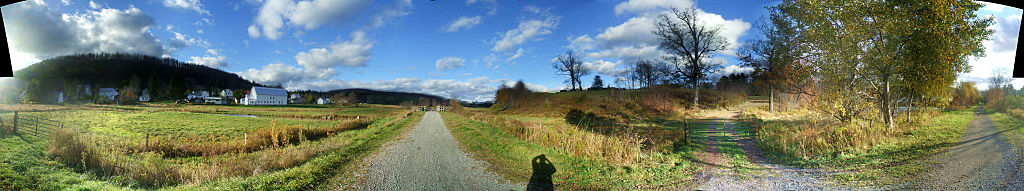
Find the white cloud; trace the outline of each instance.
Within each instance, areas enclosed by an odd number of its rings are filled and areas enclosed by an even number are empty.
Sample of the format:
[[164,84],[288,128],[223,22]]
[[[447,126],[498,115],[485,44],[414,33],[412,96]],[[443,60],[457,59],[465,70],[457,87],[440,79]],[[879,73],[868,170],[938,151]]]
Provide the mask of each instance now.
[[592,61],[587,61],[583,63],[583,67],[588,70],[595,72],[602,75],[611,76],[615,76],[621,74],[626,71],[623,69],[615,69],[620,65],[621,61],[619,62],[611,62],[603,60],[596,60]]
[[1008,16],[996,18],[996,28],[997,32],[993,34],[994,46],[994,51],[1000,52],[1010,50],[1015,50],[1018,42],[1020,29],[1021,19],[1021,15],[1008,15]]
[[113,52],[136,53],[155,56],[167,56],[175,51],[164,47],[158,39],[151,33],[150,29],[155,23],[153,19],[134,6],[124,10],[113,9],[88,10],[83,13],[67,14],[60,14],[49,10],[45,4],[40,1],[26,1],[2,7],[5,28],[7,28],[6,36],[12,51],[32,54],[34,58],[45,59],[56,56],[78,53],[97,52]]
[[255,23],[249,27],[250,37],[257,38],[261,35],[269,39],[277,39],[282,33],[282,29],[287,23],[291,26],[301,27],[306,30],[312,30],[330,22],[341,23],[345,23],[355,19],[369,5],[371,1],[345,1],[323,0],[302,1],[282,0],[266,0],[263,4],[255,19]]
[[308,78],[308,72],[294,66],[288,65],[281,63],[273,63],[264,66],[260,69],[251,68],[238,74],[245,79],[264,84],[280,84],[289,83],[295,81],[300,81]]
[[355,31],[351,33],[352,39],[349,41],[345,41],[334,44],[326,48],[315,48],[308,51],[298,53],[295,57],[298,64],[303,66],[310,70],[318,70],[332,68],[341,66],[348,67],[354,67],[365,66],[370,58],[370,50],[374,44],[366,37],[366,34],[361,31]]
[[450,23],[446,28],[445,32],[456,32],[462,28],[469,29],[473,28],[473,27],[481,22],[482,17],[478,15],[479,16],[469,17],[463,16]]
[[73,3],[69,0],[60,0],[61,4],[62,4],[66,6],[68,6],[72,4]]
[[407,15],[411,13],[407,10],[412,8],[411,0],[397,0],[392,4],[380,11],[371,18],[370,23],[366,28],[369,29],[378,28],[383,26],[391,19]]
[[247,29],[247,31],[250,37],[255,38],[259,38],[260,36],[260,32],[258,28],[254,25],[250,25]]
[[500,39],[495,39],[492,51],[498,52],[510,50],[521,44],[525,43],[538,37],[552,33],[552,29],[556,28],[560,19],[561,18],[546,13],[539,16],[542,18],[521,21],[517,28],[509,30],[501,34],[500,35]]
[[220,54],[217,50],[213,49],[207,49],[207,55],[200,57],[193,56],[189,57],[193,63],[204,65],[216,68],[228,67],[228,63],[226,61],[226,57]]
[[528,5],[523,8],[523,11],[528,12],[534,14],[539,14],[541,13],[541,9],[538,7],[532,5]]
[[517,59],[524,55],[524,49],[520,48],[516,50],[516,52],[506,59],[506,61],[511,63],[513,61],[516,59]]
[[446,71],[453,68],[464,67],[465,65],[465,60],[461,58],[457,57],[445,57],[440,59],[439,59],[435,62],[436,64],[436,68],[440,71]]
[[1006,7],[1007,6],[999,4],[993,3],[980,1],[976,1],[983,5],[982,10],[990,11],[993,12],[998,13],[1003,11]]
[[683,8],[690,8],[694,4],[689,0],[629,0],[631,1],[620,3],[615,6],[615,11],[616,15],[620,15],[624,13],[630,12],[635,13],[649,13],[653,11],[671,8],[673,7],[682,9]]
[[89,3],[89,7],[93,9],[98,9],[102,8],[102,6],[98,4],[93,1],[90,0]]
[[569,48],[572,49],[582,51],[593,49],[595,48],[596,44],[595,40],[588,35],[580,35],[582,36],[572,37],[573,36],[567,37],[567,39],[570,43]]
[[163,5],[170,8],[175,8],[195,11],[201,14],[210,15],[210,12],[204,9],[202,3],[199,2],[199,0],[164,0]]
[[198,38],[193,38],[187,35],[180,33],[171,31],[173,35],[174,33],[174,37],[168,41],[168,48],[174,51],[182,48],[194,46],[199,45],[197,46],[208,47],[211,45],[208,41]]
[[717,73],[721,74],[722,75],[728,75],[740,73],[749,74],[753,72],[755,70],[752,68],[739,65],[730,65],[720,69]]

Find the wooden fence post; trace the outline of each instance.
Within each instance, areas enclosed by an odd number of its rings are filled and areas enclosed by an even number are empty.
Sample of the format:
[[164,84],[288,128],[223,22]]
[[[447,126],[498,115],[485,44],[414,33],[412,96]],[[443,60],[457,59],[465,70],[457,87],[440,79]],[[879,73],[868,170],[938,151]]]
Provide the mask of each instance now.
[[149,149],[149,140],[150,134],[151,133],[147,132],[145,142],[145,151],[148,151]]
[[14,123],[13,127],[13,131],[16,135],[17,134],[18,124],[18,113],[16,110],[14,113],[14,118],[13,123]]
[[684,130],[683,128],[684,134],[684,144],[685,142],[688,146],[690,143],[688,132],[688,121],[684,119]]

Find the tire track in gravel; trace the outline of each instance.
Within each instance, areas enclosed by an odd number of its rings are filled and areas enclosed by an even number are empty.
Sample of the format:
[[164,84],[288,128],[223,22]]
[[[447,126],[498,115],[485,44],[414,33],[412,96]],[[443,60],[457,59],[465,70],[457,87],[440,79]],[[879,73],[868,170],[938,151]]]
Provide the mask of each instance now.
[[511,183],[495,173],[486,170],[486,163],[473,159],[459,148],[458,143],[446,127],[439,113],[432,111],[426,113],[414,129],[404,135],[400,139],[388,144],[376,154],[366,158],[361,169],[353,174],[356,181],[354,187],[345,189],[368,190],[524,190],[526,185],[522,183]]
[[[874,189],[872,188],[852,188],[836,185],[822,177],[832,172],[827,172],[821,169],[804,169],[788,167],[771,164],[764,158],[752,137],[743,139],[735,139],[740,136],[736,131],[736,127],[732,125],[742,112],[735,111],[715,115],[712,117],[720,119],[715,121],[716,125],[721,123],[723,128],[713,128],[715,133],[723,131],[728,134],[724,140],[719,140],[715,142],[730,141],[736,142],[746,157],[747,161],[754,163],[757,167],[753,169],[747,169],[752,172],[740,174],[733,172],[731,165],[708,166],[713,169],[706,169],[701,172],[696,190],[849,190]],[[719,164],[727,164],[733,159],[725,157],[720,153],[715,153],[721,158]],[[713,151],[718,152],[717,148]]]

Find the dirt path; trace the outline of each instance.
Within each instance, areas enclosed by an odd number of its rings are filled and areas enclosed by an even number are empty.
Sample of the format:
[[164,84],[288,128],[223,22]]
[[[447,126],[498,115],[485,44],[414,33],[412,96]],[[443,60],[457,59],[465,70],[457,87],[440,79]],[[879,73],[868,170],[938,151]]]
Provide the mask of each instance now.
[[978,108],[975,113],[976,117],[969,124],[961,138],[960,143],[933,157],[933,161],[937,162],[937,168],[906,185],[903,189],[922,190],[1024,190],[1024,156],[1022,156],[1020,148],[1016,148],[1008,143],[1000,136],[1001,132],[996,128],[990,118],[984,114],[982,108]]
[[510,183],[494,173],[486,170],[485,163],[472,159],[469,155],[458,148],[458,143],[446,127],[438,112],[427,112],[415,128],[406,134],[400,139],[389,144],[378,153],[367,158],[362,169],[354,173],[357,180],[353,188],[346,188],[347,191],[353,189],[360,190],[523,190],[527,186],[523,183]]
[[[727,164],[725,165],[704,165],[704,170],[698,176],[696,190],[839,190],[862,189],[866,188],[847,188],[835,185],[822,177],[830,173],[820,169],[803,169],[780,166],[771,164],[764,158],[752,137],[747,136],[746,131],[736,131],[743,128],[736,123],[742,112],[737,110],[722,110],[706,113],[703,118],[714,119],[715,128],[711,128],[713,132],[727,135],[719,137],[706,146],[717,148],[706,150],[714,154],[698,154],[698,160],[715,161],[711,164]],[[742,151],[745,156],[744,160],[754,164],[753,167],[745,167],[744,172],[740,173],[730,163],[734,159],[730,157],[723,157],[719,152],[722,142],[735,142]]]

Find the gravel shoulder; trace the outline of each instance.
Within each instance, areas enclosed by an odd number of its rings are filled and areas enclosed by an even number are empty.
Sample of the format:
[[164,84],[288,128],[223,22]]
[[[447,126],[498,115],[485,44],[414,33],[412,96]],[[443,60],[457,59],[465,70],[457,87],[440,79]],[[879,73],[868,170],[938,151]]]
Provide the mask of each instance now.
[[446,127],[438,112],[427,112],[415,128],[403,135],[400,139],[388,144],[377,153],[365,159],[360,170],[354,173],[355,185],[345,189],[366,190],[525,190],[526,183],[515,183],[504,180],[501,176],[486,170],[486,163],[472,159],[470,155],[459,149],[457,142]]
[[984,109],[978,108],[975,113],[976,117],[969,123],[962,136],[960,143],[929,159],[937,164],[935,169],[912,180],[907,185],[903,185],[901,189],[926,190],[1024,190],[1024,156],[1022,156],[1021,149],[1007,143],[989,117],[983,113]]

